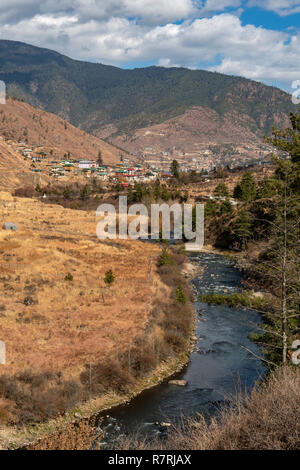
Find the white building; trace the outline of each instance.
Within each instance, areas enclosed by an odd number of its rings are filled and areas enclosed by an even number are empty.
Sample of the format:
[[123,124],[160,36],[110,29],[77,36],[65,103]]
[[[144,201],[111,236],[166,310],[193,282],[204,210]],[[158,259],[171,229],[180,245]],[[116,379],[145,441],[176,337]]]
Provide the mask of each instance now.
[[84,169],[89,169],[93,167],[94,165],[95,167],[95,162],[88,160],[81,160],[83,161],[79,161],[78,166],[79,168]]

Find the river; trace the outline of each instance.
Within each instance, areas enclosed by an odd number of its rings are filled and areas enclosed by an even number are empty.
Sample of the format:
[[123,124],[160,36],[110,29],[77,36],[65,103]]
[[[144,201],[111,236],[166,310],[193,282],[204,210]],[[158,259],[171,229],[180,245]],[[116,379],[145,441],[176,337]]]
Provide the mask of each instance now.
[[[259,355],[259,349],[249,339],[249,333],[258,331],[258,325],[262,322],[259,314],[253,310],[236,308],[232,309],[225,306],[210,306],[195,300],[196,320],[196,332],[197,340],[188,365],[175,379],[187,380],[187,387],[179,387],[165,383],[143,393],[128,404],[116,408],[110,412],[109,416],[105,415],[101,426],[105,433],[104,439],[102,443],[102,448],[111,448],[122,435],[139,433],[150,438],[164,435],[167,428],[157,423],[173,423],[185,416],[194,416],[200,412],[208,416],[214,414],[222,403],[230,398],[239,388],[249,391],[258,379],[263,377],[265,370],[263,364],[243,348],[243,346]],[[204,267],[204,274],[191,280],[195,293],[196,300],[200,293],[217,292],[235,292],[241,289],[242,274],[234,265],[232,261],[220,255],[211,253],[202,252],[190,255],[190,259]]]

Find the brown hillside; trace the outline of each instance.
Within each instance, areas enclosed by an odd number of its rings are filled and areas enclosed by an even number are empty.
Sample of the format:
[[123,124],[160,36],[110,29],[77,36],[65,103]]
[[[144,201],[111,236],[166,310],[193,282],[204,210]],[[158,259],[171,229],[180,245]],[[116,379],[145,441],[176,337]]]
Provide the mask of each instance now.
[[[0,448],[6,438],[5,424],[29,423],[50,418],[87,399],[86,390],[80,376],[86,369],[86,364],[112,364],[118,372],[111,372],[107,369],[107,381],[113,373],[120,375],[120,389],[113,389],[114,380],[96,385],[96,370],[93,376],[94,393],[99,399],[99,407],[107,400],[113,400],[126,390],[126,374],[118,364],[123,356],[127,359],[126,351],[142,338],[145,349],[147,331],[152,350],[156,338],[163,337],[162,331],[157,325],[154,338],[150,337],[154,306],[163,299],[171,302],[171,290],[161,280],[157,272],[155,260],[160,251],[159,246],[132,241],[99,241],[95,235],[97,220],[94,212],[74,211],[57,206],[44,205],[38,200],[14,198],[8,193],[0,192],[0,224],[6,221],[14,221],[18,226],[18,231],[11,232],[0,229],[0,249],[2,261],[0,265],[2,288],[0,294],[0,339],[6,343],[6,364],[0,366]],[[104,277],[109,268],[113,270],[115,281],[109,289],[105,284]],[[149,280],[149,255],[153,260],[152,275],[153,283]]]
[[11,191],[16,188],[23,185],[31,184],[35,182],[35,176],[30,170],[30,165],[29,161],[25,161],[21,154],[14,150],[14,147],[10,143],[5,141],[3,137],[0,137],[0,190],[4,189],[8,189]]
[[[157,152],[163,152],[170,151],[174,148],[179,149],[185,152],[195,152],[203,150],[203,145],[220,144],[246,144],[252,146],[263,143],[263,132],[258,133],[257,126],[254,119],[238,110],[229,112],[222,117],[213,109],[199,106],[195,106],[187,110],[182,114],[166,121],[160,124],[136,130],[131,136],[125,134],[109,137],[109,139],[113,144],[125,149],[130,152],[141,152],[147,147],[151,147]],[[289,127],[288,116],[281,114],[274,117],[274,122],[280,122],[282,127]],[[99,137],[107,137],[108,129],[98,132]]]
[[99,151],[101,151],[104,163],[108,164],[120,161],[120,151],[111,145],[75,127],[66,121],[54,114],[35,108],[24,102],[9,98],[5,105],[0,104],[0,134],[7,140],[11,139],[16,142],[21,141],[31,147],[43,146],[46,152],[52,150],[54,156],[63,157],[65,153],[70,152],[72,158],[97,159]]

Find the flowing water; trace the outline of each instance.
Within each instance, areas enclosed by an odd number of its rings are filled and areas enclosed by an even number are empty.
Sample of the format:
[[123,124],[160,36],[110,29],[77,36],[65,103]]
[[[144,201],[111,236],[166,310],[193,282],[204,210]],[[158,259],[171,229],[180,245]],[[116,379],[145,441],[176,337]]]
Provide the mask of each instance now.
[[[247,348],[259,355],[258,347],[249,340],[249,333],[258,331],[258,326],[261,322],[260,314],[252,310],[236,308],[232,309],[225,306],[210,306],[196,300],[195,305],[197,320],[196,336],[197,340],[188,365],[175,379],[187,380],[187,387],[179,387],[165,383],[143,393],[127,405],[123,405],[112,410],[109,416],[105,416],[102,427],[105,432],[104,440],[101,446],[111,448],[120,435],[136,433],[140,433],[149,438],[159,435],[163,436],[168,428],[160,423],[173,423],[185,416],[194,416],[200,412],[208,416],[213,414],[223,402],[227,400],[239,389],[250,390],[258,379],[264,375],[265,369],[261,362],[243,348]],[[192,280],[196,298],[203,293],[214,292],[223,293],[240,291],[242,276],[240,272],[235,266],[233,262],[223,256],[210,253],[199,253],[189,256],[192,260],[205,268],[204,274]]]

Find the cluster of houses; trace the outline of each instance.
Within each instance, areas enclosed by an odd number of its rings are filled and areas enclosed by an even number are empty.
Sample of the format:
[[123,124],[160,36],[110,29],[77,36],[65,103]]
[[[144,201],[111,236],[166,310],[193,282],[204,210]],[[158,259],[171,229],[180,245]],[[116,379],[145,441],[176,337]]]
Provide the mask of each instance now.
[[65,177],[67,173],[71,173],[74,175],[83,175],[87,178],[95,178],[115,184],[119,183],[125,187],[138,182],[147,182],[160,178],[168,178],[172,176],[170,173],[163,170],[146,168],[141,164],[120,163],[113,165],[101,165],[97,162],[92,160],[73,160],[63,160],[57,165],[51,168],[49,175],[55,177]]
[[77,169],[86,175],[88,177],[98,177],[103,180],[108,180],[113,183],[121,183],[125,187],[132,183],[149,181],[154,180],[158,177],[171,177],[170,172],[167,176],[166,172],[162,172],[145,168],[142,164],[119,163],[114,165],[103,165],[99,166],[96,161],[84,160],[77,161]]
[[84,176],[86,178],[95,178],[115,184],[119,183],[125,187],[138,182],[145,182],[161,178],[168,178],[173,176],[163,168],[151,167],[146,168],[142,163],[132,163],[127,159],[115,165],[105,165],[93,160],[88,160],[76,159],[68,157],[63,160],[51,160],[52,155],[45,152],[42,146],[34,149],[30,148],[23,142],[18,142],[16,150],[27,159],[31,160],[31,171],[34,173],[42,173],[48,176],[58,179],[64,179],[70,177]]

